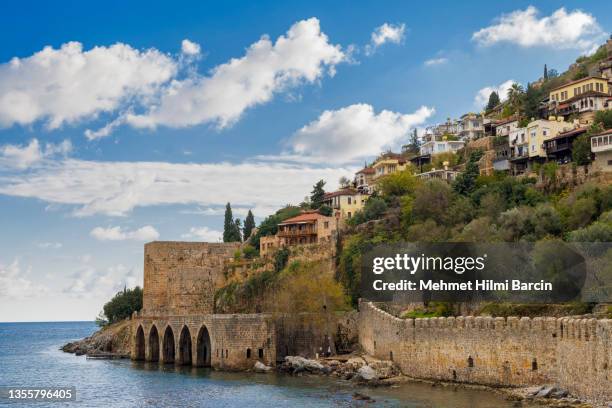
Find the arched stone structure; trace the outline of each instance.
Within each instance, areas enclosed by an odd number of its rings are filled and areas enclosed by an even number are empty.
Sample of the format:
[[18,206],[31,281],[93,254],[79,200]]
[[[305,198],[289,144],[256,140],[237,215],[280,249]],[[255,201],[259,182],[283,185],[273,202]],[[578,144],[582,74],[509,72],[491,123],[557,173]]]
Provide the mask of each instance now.
[[170,364],[175,362],[175,345],[174,334],[171,326],[169,324],[164,332],[163,341],[163,350],[162,355],[163,363]]
[[149,335],[148,350],[148,354],[147,361],[158,362],[160,358],[160,347],[159,334],[156,326],[153,325],[150,330]]
[[196,354],[196,366],[203,367],[211,367],[211,359],[212,351],[210,335],[206,325],[202,325],[198,333],[197,341]]
[[185,325],[182,329],[179,337],[178,360],[179,365],[192,365],[192,344],[191,335],[188,327]]
[[143,325],[139,325],[136,333],[135,342],[135,360],[137,360],[141,361],[145,360],[145,341],[144,330],[142,326]]

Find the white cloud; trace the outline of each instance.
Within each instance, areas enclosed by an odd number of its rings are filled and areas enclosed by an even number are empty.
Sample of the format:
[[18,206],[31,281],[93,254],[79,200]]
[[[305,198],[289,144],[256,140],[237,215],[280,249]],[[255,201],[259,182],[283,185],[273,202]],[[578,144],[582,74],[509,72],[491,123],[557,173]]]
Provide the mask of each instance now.
[[181,52],[186,55],[193,56],[199,55],[201,51],[201,49],[200,45],[187,39],[184,39],[181,44]]
[[56,242],[40,242],[42,243],[38,243],[37,246],[42,249],[59,249],[63,247],[62,243]]
[[378,27],[372,32],[371,37],[370,44],[367,45],[365,50],[367,55],[373,54],[377,48],[386,43],[391,43],[400,44],[403,40],[405,36],[405,24],[393,24],[385,23]]
[[320,79],[327,69],[330,75],[334,75],[336,66],[347,58],[340,46],[330,44],[326,35],[320,31],[319,19],[313,18],[295,23],[285,35],[279,37],[274,43],[266,35],[250,46],[243,57],[233,59],[214,68],[208,77],[194,76],[172,82],[163,93],[158,103],[143,114],[127,114],[125,121],[132,126],[139,128],[154,128],[160,125],[178,128],[212,122],[222,129],[238,120],[246,109],[268,102],[277,93],[304,83],[312,83]]
[[488,102],[490,94],[494,91],[499,95],[501,101],[507,100],[507,93],[512,84],[518,82],[511,79],[504,82],[497,86],[488,86],[483,88],[479,90],[475,96],[474,104],[478,109],[482,109]]
[[176,74],[177,64],[173,59],[154,49],[139,51],[125,44],[117,43],[108,47],[100,46],[84,51],[81,42],[69,42],[56,49],[49,46],[29,57],[23,58],[14,58],[9,62],[0,65],[0,126],[8,127],[14,124],[27,125],[39,120],[45,120],[48,128],[55,129],[66,123],[72,123],[80,120],[93,118],[101,112],[113,112],[128,100],[148,98],[163,84]]
[[440,65],[444,64],[448,62],[448,59],[443,57],[439,58],[435,58],[427,60],[424,63],[425,66],[433,66]]
[[103,227],[95,227],[90,233],[91,236],[101,241],[122,241],[126,240],[143,241],[152,241],[159,238],[159,233],[153,226],[148,225],[135,230],[124,230],[119,226],[114,226],[105,228]]
[[370,104],[355,104],[336,110],[324,111],[319,117],[296,132],[289,142],[293,153],[288,158],[306,161],[316,161],[336,163],[346,163],[377,155],[383,150],[395,147],[402,142],[412,128],[423,123],[434,113],[434,109],[424,106],[409,115],[386,110],[376,113]]
[[0,147],[0,168],[5,167],[21,169],[26,169],[45,159],[55,155],[67,155],[72,149],[72,145],[69,139],[57,144],[48,143],[42,148],[37,139],[32,139],[28,145],[22,146],[7,144]]
[[64,288],[63,292],[76,297],[99,297],[108,298],[124,288],[124,287],[131,288],[139,284],[142,280],[137,272],[135,268],[129,268],[121,264],[117,264],[104,269],[100,270],[88,265],[75,273],[71,277],[69,286]]
[[31,272],[31,267],[24,271],[20,267],[19,259],[15,259],[11,264],[7,265],[0,264],[0,298],[20,299],[39,296],[49,290],[46,287],[33,282],[27,277]]
[[13,196],[38,198],[49,203],[76,206],[75,214],[81,216],[100,214],[116,216],[124,215],[137,207],[180,204],[207,207],[223,207],[228,201],[237,207],[252,208],[259,217],[268,214],[288,203],[299,203],[311,189],[314,182],[320,179],[335,181],[342,175],[353,172],[354,168],[313,167],[306,165],[275,163],[247,162],[236,164],[226,163],[204,164],[180,164],[161,162],[102,162],[67,159],[52,163],[48,163],[27,173],[0,176],[0,194]]
[[188,233],[182,234],[182,239],[196,240],[206,242],[219,242],[223,234],[221,231],[214,230],[205,226],[203,227],[191,227]]
[[548,46],[559,48],[575,48],[585,50],[591,50],[605,35],[593,15],[579,10],[575,10],[568,13],[564,7],[554,11],[551,15],[538,18],[539,11],[533,5],[524,10],[518,10],[503,15],[497,19],[496,24],[481,29],[473,34],[472,39],[481,45],[488,46],[502,42],[514,43],[523,47]]

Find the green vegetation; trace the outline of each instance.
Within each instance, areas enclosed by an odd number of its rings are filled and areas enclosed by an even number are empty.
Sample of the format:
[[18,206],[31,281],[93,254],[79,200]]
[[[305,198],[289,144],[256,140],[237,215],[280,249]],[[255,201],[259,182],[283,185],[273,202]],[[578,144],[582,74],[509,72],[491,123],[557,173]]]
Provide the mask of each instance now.
[[405,319],[410,318],[419,318],[442,317],[446,317],[451,316],[455,314],[453,309],[452,304],[441,302],[431,302],[427,307],[421,308],[417,308],[413,310],[407,311],[401,314],[400,317]]
[[104,304],[103,311],[96,319],[96,323],[100,326],[111,324],[129,317],[131,316],[133,312],[141,310],[143,303],[143,291],[138,285],[135,288],[131,289],[124,288],[124,290],[117,293],[111,300]]
[[228,201],[226,208],[224,218],[224,223],[223,242],[238,242],[242,241],[241,228],[241,224],[239,219],[234,220],[230,203]]
[[292,206],[289,205],[279,210],[274,214],[265,218],[260,224],[258,229],[251,239],[251,245],[257,250],[259,250],[260,242],[260,238],[263,236],[267,236],[276,234],[278,229],[278,224],[287,219],[296,216],[300,213],[300,207]]
[[243,231],[243,235],[245,240],[246,240],[250,237],[252,232],[256,225],[255,224],[254,216],[251,210],[249,210],[246,218],[245,219]]
[[324,180],[319,180],[313,187],[310,197],[310,205],[312,209],[318,209],[322,204],[325,193],[324,187],[326,183]]
[[497,92],[493,91],[489,96],[488,102],[486,106],[485,111],[488,112],[492,111],[492,110],[501,103],[500,98]]

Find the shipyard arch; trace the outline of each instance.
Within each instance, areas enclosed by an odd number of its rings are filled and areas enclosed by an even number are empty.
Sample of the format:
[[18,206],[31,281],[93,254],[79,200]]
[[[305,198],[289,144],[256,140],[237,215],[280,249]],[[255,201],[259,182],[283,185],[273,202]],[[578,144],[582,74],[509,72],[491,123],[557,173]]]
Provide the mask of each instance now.
[[197,339],[196,356],[196,365],[200,367],[211,367],[211,342],[210,335],[206,326],[204,325],[200,328]]
[[180,333],[179,342],[179,365],[192,365],[192,346],[191,335],[189,330],[187,326],[184,326]]
[[163,340],[163,363],[175,363],[175,347],[174,334],[172,328],[168,325],[164,333]]
[[137,330],[135,342],[135,348],[136,360],[144,360],[145,358],[145,339],[143,327],[140,324]]
[[157,329],[155,325],[153,325],[150,331],[149,338],[149,361],[154,362],[158,362],[160,355],[160,349],[159,334]]

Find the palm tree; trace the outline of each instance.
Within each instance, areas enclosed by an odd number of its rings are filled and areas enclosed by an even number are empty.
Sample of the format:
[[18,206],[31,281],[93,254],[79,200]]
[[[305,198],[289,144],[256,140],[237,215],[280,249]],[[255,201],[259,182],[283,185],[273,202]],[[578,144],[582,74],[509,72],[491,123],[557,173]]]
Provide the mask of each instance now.
[[508,100],[509,104],[511,107],[514,113],[520,113],[523,100],[524,89],[522,85],[518,83],[513,83],[507,92]]

